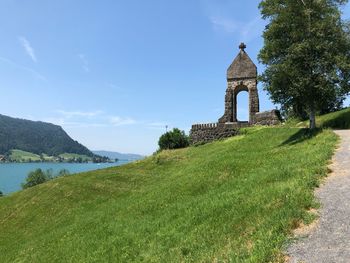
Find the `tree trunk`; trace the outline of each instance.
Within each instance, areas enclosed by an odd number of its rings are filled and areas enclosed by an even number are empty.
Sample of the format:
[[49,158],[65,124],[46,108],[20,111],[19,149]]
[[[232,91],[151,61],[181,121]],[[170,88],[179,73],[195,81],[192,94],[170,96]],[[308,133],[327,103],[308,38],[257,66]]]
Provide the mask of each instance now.
[[309,117],[310,121],[309,128],[311,129],[315,129],[316,127],[316,116],[314,108],[313,107],[310,111],[310,115]]

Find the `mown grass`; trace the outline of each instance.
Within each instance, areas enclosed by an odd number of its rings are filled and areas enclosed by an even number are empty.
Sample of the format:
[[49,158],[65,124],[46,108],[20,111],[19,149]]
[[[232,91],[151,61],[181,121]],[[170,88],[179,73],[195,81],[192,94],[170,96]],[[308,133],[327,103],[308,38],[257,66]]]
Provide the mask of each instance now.
[[84,161],[92,161],[92,158],[88,156],[85,155],[81,155],[72,153],[63,153],[65,154],[60,154],[59,157],[63,158],[65,160],[69,160],[81,158],[83,162]]
[[[316,123],[317,127],[322,128],[344,129],[350,129],[350,108],[348,108],[335,112],[319,116],[316,117]],[[296,126],[301,127],[308,127],[308,121],[305,121],[300,123]]]
[[332,131],[326,130],[310,135],[306,130],[295,128],[253,128],[245,130],[245,134],[222,141],[175,151],[165,151],[141,161],[122,166],[56,179],[44,184],[0,199],[0,253],[2,262],[277,262],[283,262],[282,250],[292,229],[302,221],[310,218],[307,210],[316,206],[312,191],[327,172],[326,166],[333,152],[337,139]]
[[41,159],[39,155],[32,153],[20,150],[14,149],[15,150],[11,150],[10,159],[13,161],[20,162],[25,161],[23,162],[30,161],[40,161]]

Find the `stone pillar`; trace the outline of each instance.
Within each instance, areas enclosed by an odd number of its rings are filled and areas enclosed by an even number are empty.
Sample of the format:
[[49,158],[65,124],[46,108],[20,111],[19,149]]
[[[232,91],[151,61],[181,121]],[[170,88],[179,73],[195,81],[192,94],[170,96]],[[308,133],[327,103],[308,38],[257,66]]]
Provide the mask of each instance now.
[[233,122],[237,122],[237,96],[238,94],[233,92],[233,104],[232,109],[233,107],[232,117],[231,121]]

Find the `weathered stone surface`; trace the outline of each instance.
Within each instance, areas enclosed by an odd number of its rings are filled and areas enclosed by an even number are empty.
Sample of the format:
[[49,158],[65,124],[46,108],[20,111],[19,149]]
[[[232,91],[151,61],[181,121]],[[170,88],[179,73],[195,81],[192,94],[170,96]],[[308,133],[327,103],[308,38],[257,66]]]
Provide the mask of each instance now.
[[275,125],[280,124],[282,120],[281,117],[280,112],[277,110],[271,110],[273,111],[268,111],[256,113],[255,115],[254,124],[259,125]]
[[[191,141],[193,144],[213,141],[218,139],[230,137],[238,134],[240,128],[256,124],[263,125],[275,125],[281,122],[280,112],[276,110],[259,113],[259,100],[257,86],[257,68],[244,50],[247,47],[242,43],[240,46],[240,52],[227,71],[227,86],[225,98],[225,114],[219,119],[218,123],[204,124],[199,124],[193,125],[190,134]],[[249,122],[239,122],[237,119],[237,95],[242,91],[247,91],[249,94]]]
[[191,143],[191,144],[204,143],[210,142],[212,141],[230,137],[238,134],[239,130],[239,126],[236,126],[232,124],[223,124],[214,123],[210,124],[203,124],[193,125],[190,133]]
[[237,98],[238,94],[242,91],[247,91],[249,94],[249,122],[253,124],[253,120],[255,113],[259,112],[259,100],[257,86],[257,82],[256,77],[255,79],[235,80],[228,80],[228,82],[225,99],[225,112],[223,116],[219,119],[219,123],[234,122],[238,122],[237,117]]
[[257,77],[257,68],[256,66],[245,51],[246,45],[242,42],[240,46],[239,45],[240,50],[239,54],[236,57],[233,62],[230,66],[227,71],[227,79],[229,80],[236,79],[245,79],[247,78],[252,79],[256,79]]

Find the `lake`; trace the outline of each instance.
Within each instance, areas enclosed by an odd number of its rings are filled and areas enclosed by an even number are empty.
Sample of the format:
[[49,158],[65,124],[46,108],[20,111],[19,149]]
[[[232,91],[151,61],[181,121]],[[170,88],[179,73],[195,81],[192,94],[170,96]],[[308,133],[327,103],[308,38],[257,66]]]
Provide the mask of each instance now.
[[64,169],[68,170],[71,174],[84,172],[94,170],[101,169],[109,167],[119,166],[127,163],[131,161],[125,161],[121,160],[115,163],[0,163],[0,190],[5,194],[11,193],[22,189],[20,184],[23,183],[29,172],[39,168],[45,170],[52,169],[55,174]]

